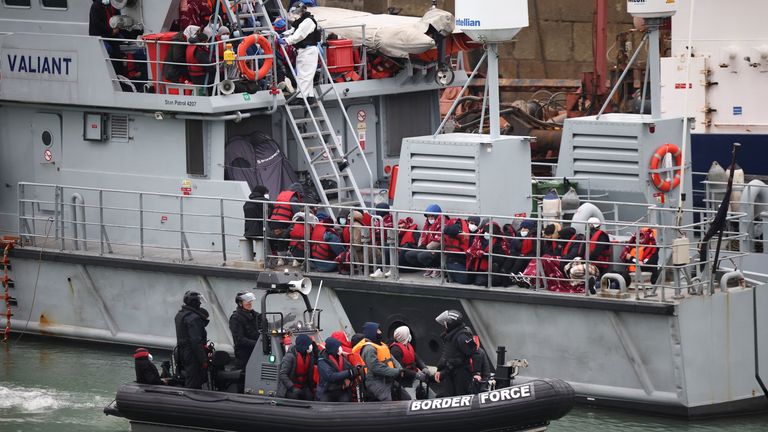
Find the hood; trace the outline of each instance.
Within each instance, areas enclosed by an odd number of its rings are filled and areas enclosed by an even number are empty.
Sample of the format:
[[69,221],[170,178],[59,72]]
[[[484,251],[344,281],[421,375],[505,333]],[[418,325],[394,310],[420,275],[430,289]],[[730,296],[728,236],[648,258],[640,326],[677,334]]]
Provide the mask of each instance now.
[[365,338],[376,343],[380,342],[381,337],[377,333],[377,331],[380,327],[379,323],[373,322],[366,322],[363,327],[363,334]]
[[335,355],[337,354],[340,347],[342,346],[340,341],[332,337],[330,337],[325,340],[325,349],[327,354],[332,355],[330,354]]
[[306,353],[308,348],[311,344],[311,340],[309,336],[305,334],[301,334],[296,337],[294,344],[296,348],[296,351],[302,353]]
[[343,331],[337,331],[332,333],[331,337],[339,341],[342,347],[346,349],[350,349],[351,351],[352,345],[345,332]]

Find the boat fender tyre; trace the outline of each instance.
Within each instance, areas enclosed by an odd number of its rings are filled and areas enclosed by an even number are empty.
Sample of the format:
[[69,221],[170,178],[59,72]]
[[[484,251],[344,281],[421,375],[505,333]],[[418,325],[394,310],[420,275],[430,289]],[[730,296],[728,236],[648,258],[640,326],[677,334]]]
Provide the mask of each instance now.
[[651,158],[649,169],[652,171],[658,170],[664,158],[667,154],[671,154],[673,156],[675,165],[678,167],[674,172],[674,176],[672,180],[663,180],[659,172],[651,172],[651,179],[655,188],[662,192],[669,192],[678,187],[681,181],[682,151],[674,144],[667,143],[659,147]]
[[[272,58],[267,58],[256,72],[249,66],[247,60],[244,59],[238,60],[237,65],[239,71],[249,80],[254,81],[263,79],[272,68],[273,60]],[[258,44],[264,52],[265,55],[272,55],[273,53],[272,47],[268,39],[267,40],[264,36],[252,34],[245,38],[238,47],[237,54],[239,58],[247,57],[247,49],[256,44]]]

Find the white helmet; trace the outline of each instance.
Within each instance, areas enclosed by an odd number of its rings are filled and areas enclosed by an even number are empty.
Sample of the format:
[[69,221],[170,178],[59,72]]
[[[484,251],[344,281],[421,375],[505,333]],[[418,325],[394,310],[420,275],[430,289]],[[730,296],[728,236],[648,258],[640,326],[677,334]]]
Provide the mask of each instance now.
[[596,229],[600,227],[601,226],[601,222],[599,218],[592,216],[594,217],[590,217],[587,221],[588,226],[589,226],[594,229]]

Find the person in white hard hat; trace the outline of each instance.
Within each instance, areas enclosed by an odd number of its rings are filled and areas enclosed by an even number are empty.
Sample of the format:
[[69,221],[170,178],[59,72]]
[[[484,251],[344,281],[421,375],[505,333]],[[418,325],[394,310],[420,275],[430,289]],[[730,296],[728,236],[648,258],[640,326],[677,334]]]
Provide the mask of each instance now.
[[281,45],[290,44],[297,50],[296,68],[298,87],[301,93],[290,102],[293,104],[304,104],[304,97],[310,105],[315,103],[313,87],[314,77],[318,65],[319,53],[318,44],[321,40],[322,34],[313,15],[307,10],[307,6],[299,0],[289,9],[289,18],[292,28],[284,32],[278,41]]

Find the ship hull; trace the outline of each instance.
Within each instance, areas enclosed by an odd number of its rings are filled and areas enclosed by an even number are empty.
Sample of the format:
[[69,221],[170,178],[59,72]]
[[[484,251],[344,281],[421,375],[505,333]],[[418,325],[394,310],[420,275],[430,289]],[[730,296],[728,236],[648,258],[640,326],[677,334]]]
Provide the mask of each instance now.
[[[315,282],[324,281],[319,303],[323,313],[321,324],[327,334],[340,328],[351,334],[366,321],[378,321],[388,333],[403,324],[411,326],[416,349],[428,363],[435,364],[441,348],[440,330],[433,317],[448,307],[462,311],[492,359],[497,348],[504,345],[510,357],[527,359],[532,366],[522,372],[523,378],[558,377],[571,384],[582,402],[688,417],[698,417],[743,413],[768,409],[768,403],[756,379],[757,370],[768,371],[768,312],[768,292],[738,288],[710,296],[693,297],[677,303],[607,299],[533,291],[475,288],[402,281],[396,282],[351,279],[336,275],[314,275]],[[15,249],[12,254],[16,284],[13,294],[19,302],[11,322],[13,330],[60,337],[120,344],[169,348],[175,344],[173,319],[185,290],[200,290],[206,297],[213,317],[208,336],[221,349],[232,350],[227,320],[234,303],[229,302],[238,290],[253,289],[258,273],[252,270],[159,262],[23,249]],[[302,319],[295,302],[276,299],[273,308]]]

